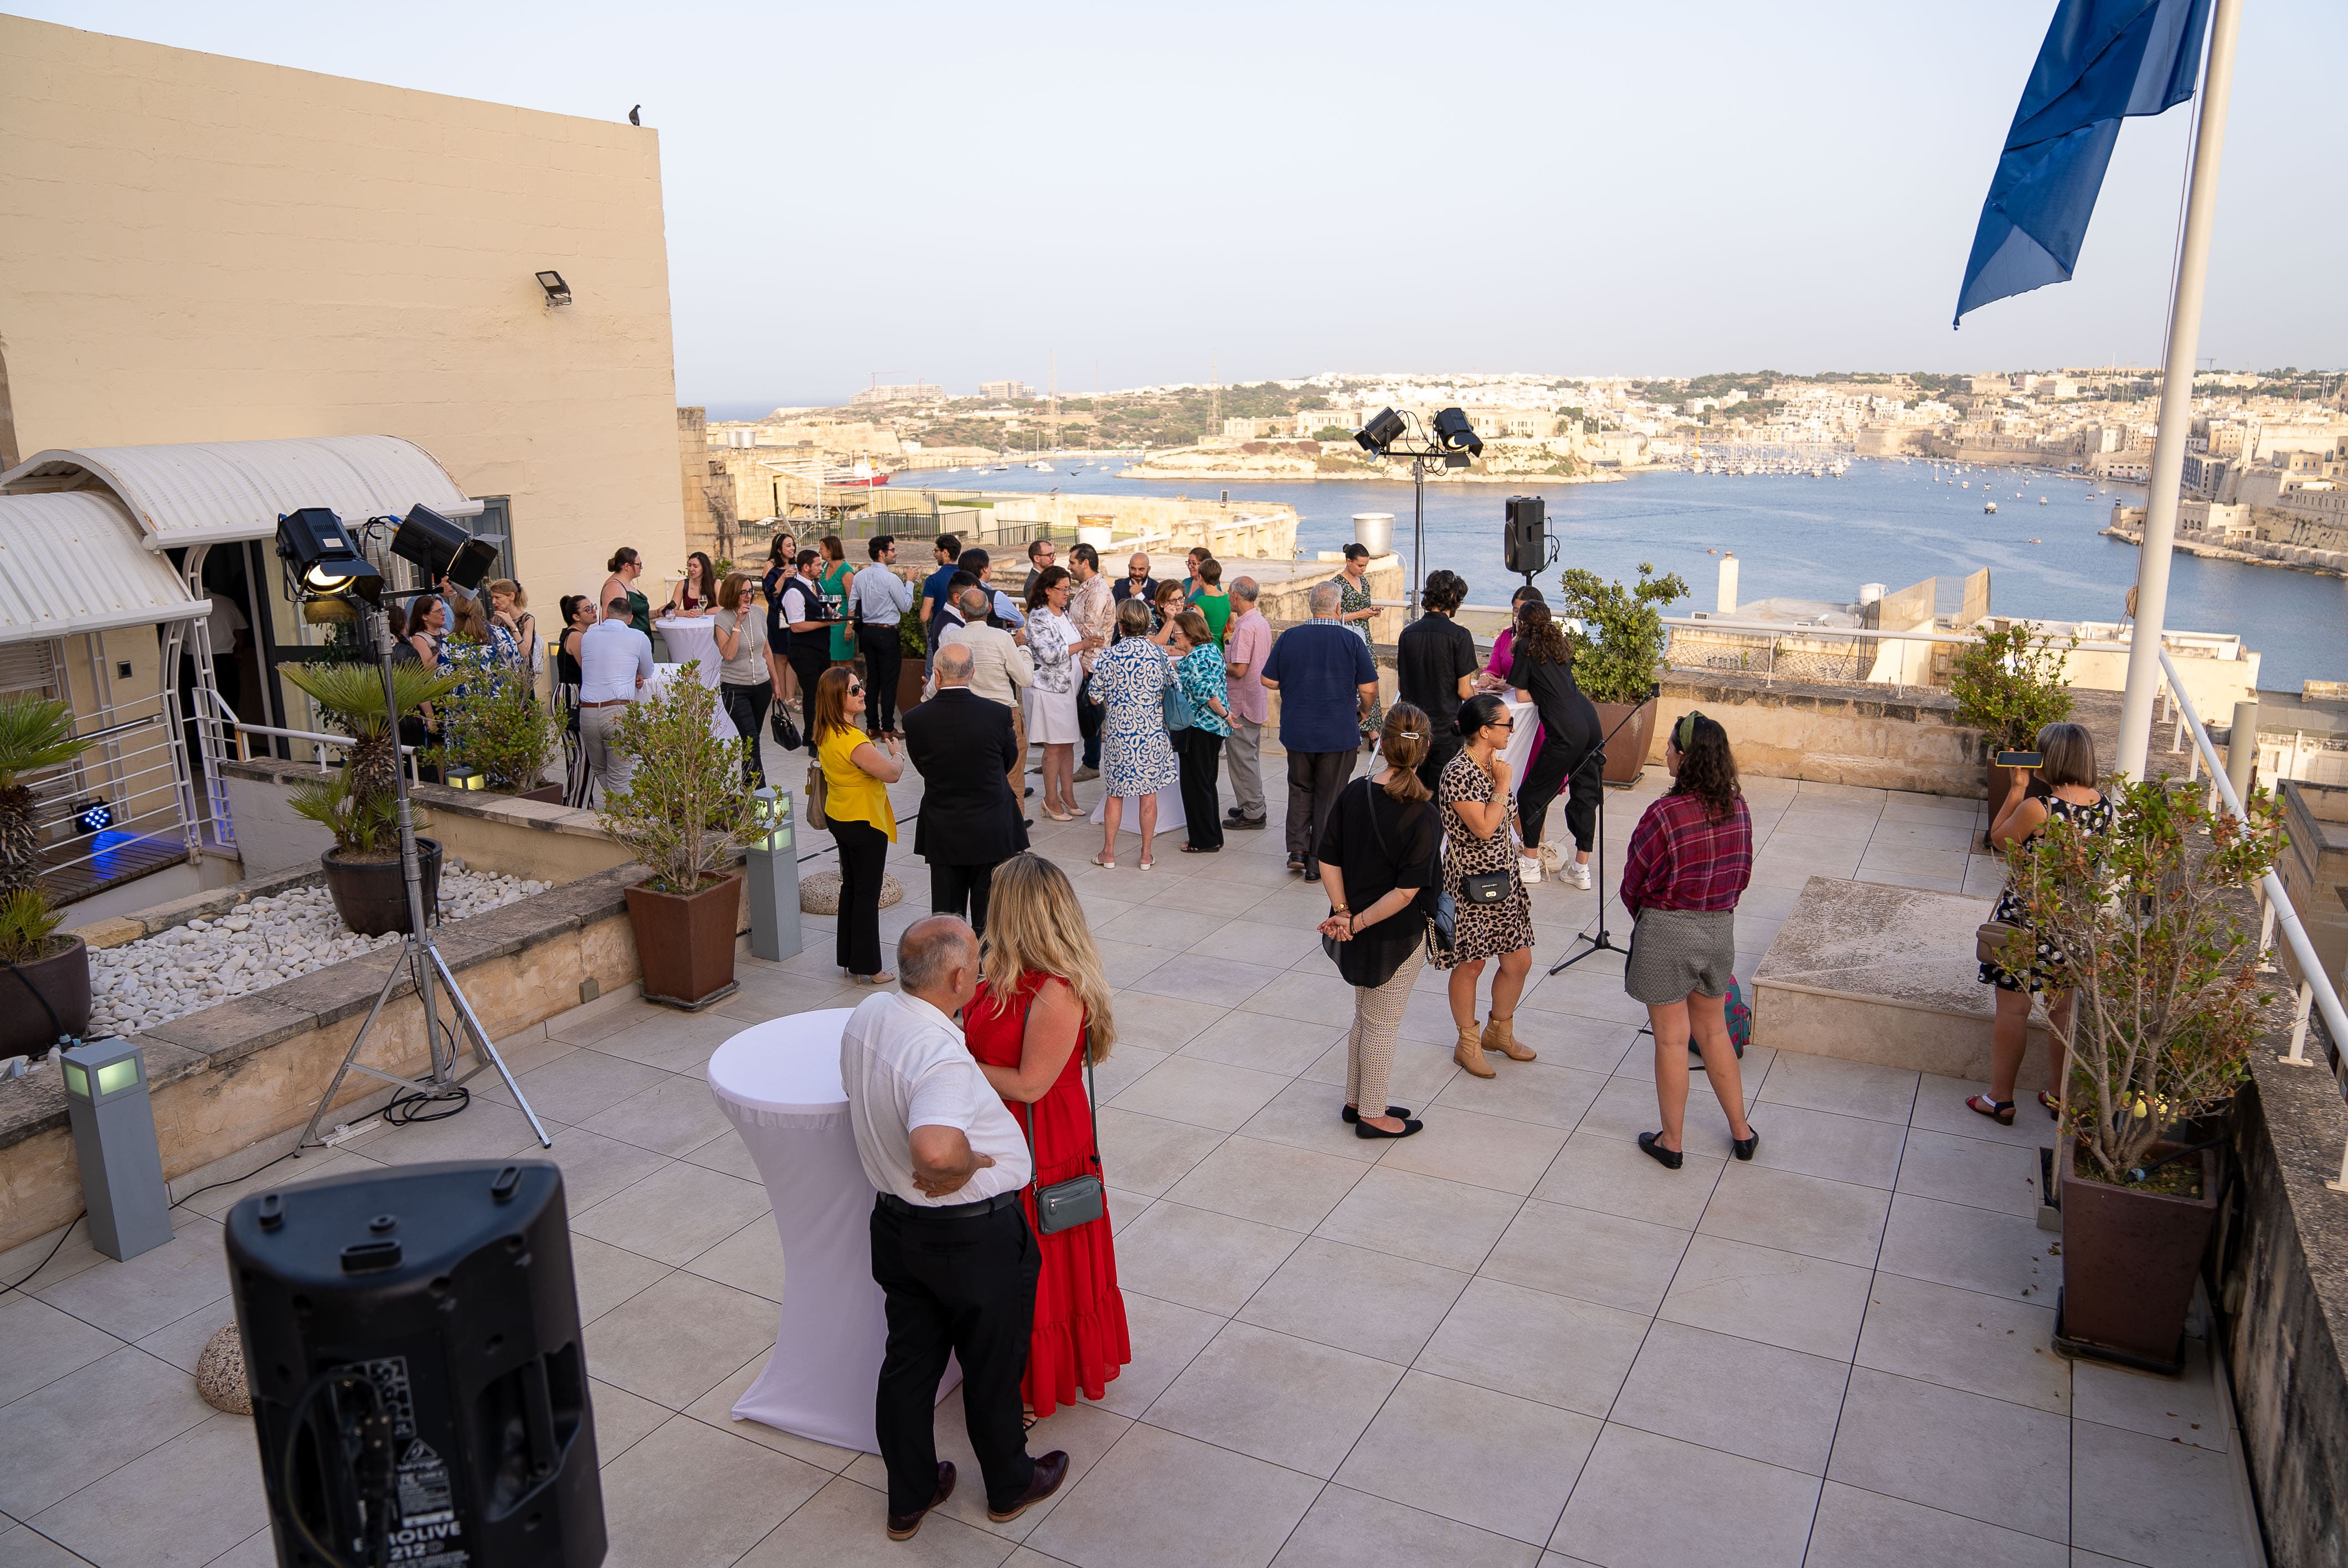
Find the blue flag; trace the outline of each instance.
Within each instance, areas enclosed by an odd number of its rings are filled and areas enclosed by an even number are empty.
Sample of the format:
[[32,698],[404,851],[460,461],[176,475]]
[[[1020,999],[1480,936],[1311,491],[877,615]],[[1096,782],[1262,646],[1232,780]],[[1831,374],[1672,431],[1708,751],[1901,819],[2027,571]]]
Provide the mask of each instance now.
[[2071,278],[2123,117],[2157,115],[2191,97],[2198,77],[2211,0],[2061,0],[2025,87],[1983,207],[1957,304],[1956,320],[1984,303]]

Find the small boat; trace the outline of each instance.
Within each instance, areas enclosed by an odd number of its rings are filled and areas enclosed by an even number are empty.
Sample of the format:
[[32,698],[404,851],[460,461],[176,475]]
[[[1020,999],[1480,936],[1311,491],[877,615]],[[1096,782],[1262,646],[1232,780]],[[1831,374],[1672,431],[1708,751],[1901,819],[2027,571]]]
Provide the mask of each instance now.
[[2043,542],[2041,538],[2034,538],[2026,541],[2034,545],[2037,545]]
[[1038,461],[1025,466],[1032,470],[1044,473],[1052,473],[1056,471],[1051,464],[1045,462]]
[[2043,496],[2038,498],[2038,504],[2044,506],[2048,504],[2047,498]]
[[1961,487],[1970,489],[1970,481],[1962,482]]
[[1985,504],[1984,510],[1985,514],[1995,514],[1997,510],[1997,504],[1993,501],[1990,501]]

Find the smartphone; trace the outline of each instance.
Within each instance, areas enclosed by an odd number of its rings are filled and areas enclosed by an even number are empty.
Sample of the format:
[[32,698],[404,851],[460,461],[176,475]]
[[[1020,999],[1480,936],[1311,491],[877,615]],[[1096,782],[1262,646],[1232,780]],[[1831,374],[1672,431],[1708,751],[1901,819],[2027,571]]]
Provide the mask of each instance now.
[[2013,751],[2001,751],[1995,756],[1994,764],[2001,767],[2019,769],[2035,769],[2043,765],[2043,754],[2036,752]]

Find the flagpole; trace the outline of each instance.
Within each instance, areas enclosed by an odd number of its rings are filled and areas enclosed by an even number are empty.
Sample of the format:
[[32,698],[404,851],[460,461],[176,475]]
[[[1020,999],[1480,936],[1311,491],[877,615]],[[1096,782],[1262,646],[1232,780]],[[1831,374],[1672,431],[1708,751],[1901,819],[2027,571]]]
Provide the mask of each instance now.
[[2159,657],[2203,302],[2209,243],[2230,97],[2241,0],[2214,0],[2183,238],[2172,304],[2160,409],[2139,558],[2136,612],[2120,723],[2116,771],[2129,779],[2144,779],[2155,694],[2161,682]]

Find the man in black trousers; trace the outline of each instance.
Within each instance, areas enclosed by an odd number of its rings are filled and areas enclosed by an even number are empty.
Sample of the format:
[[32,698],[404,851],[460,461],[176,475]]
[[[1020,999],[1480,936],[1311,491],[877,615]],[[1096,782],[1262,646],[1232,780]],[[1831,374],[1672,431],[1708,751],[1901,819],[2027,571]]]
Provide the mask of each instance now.
[[949,916],[919,919],[902,934],[897,958],[901,990],[867,997],[845,1025],[838,1050],[853,1142],[877,1197],[869,1225],[872,1276],[883,1291],[888,1334],[876,1394],[877,1442],[888,1474],[887,1535],[907,1541],[955,1489],[955,1466],[935,1457],[936,1391],[950,1353],[961,1362],[965,1429],[983,1473],[990,1521],[1007,1523],[1058,1490],[1069,1468],[1066,1451],[1027,1455],[1019,1390],[1028,1360],[1041,1254],[1020,1202],[1033,1166],[1023,1133],[966,1048],[953,1015],[975,996],[978,947],[970,927]]
[[973,658],[969,646],[952,642],[940,647],[934,666],[935,693],[902,717],[909,758],[923,778],[923,795],[916,825],[915,851],[930,864],[933,911],[964,917],[978,932],[984,931],[992,875],[996,866],[1026,846],[1026,834],[1021,801],[1012,794],[1008,779],[1022,761],[1010,708],[972,692]]

